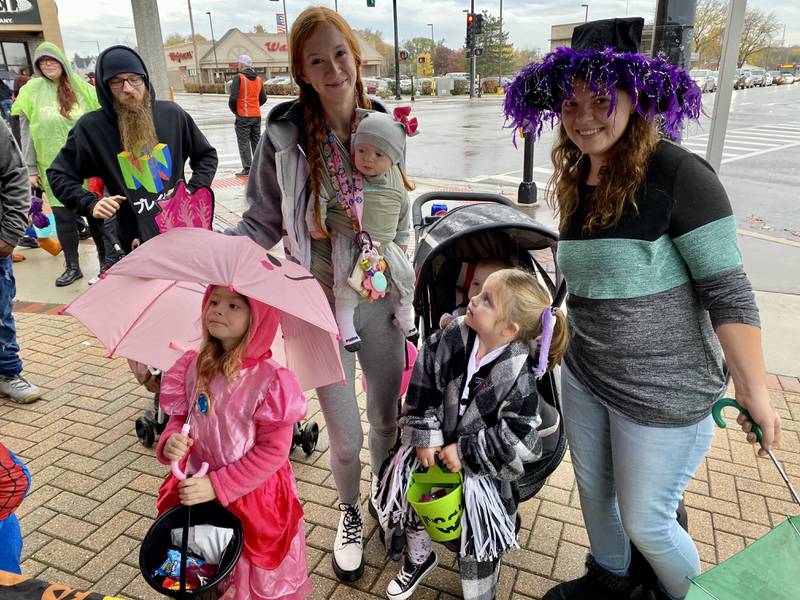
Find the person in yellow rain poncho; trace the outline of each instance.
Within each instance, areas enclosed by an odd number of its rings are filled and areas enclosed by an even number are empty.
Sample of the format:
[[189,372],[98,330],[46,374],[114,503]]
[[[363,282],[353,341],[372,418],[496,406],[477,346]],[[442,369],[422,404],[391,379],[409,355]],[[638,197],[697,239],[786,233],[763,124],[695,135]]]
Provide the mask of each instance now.
[[[12,114],[20,116],[22,150],[28,167],[32,187],[41,189],[45,192],[55,218],[57,235],[63,249],[67,267],[63,274],[56,279],[55,285],[59,287],[69,285],[82,277],[78,255],[79,236],[75,214],[61,204],[52,192],[45,173],[63,146],[71,129],[82,115],[99,108],[94,88],[73,71],[61,50],[53,43],[45,42],[37,47],[34,56],[34,71],[37,76],[31,80],[22,88],[12,107]],[[102,237],[94,240],[102,249]]]

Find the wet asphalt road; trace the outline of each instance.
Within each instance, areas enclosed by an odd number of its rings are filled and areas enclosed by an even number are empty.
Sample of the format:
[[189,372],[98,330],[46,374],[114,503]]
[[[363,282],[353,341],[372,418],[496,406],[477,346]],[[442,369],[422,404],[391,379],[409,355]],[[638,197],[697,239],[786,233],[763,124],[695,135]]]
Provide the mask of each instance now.
[[[721,174],[740,226],[772,236],[800,241],[800,219],[800,212],[797,208],[800,183],[800,84],[734,91]],[[413,111],[420,121],[420,133],[408,141],[408,170],[412,176],[461,181],[513,184],[521,179],[523,150],[513,146],[511,130],[505,128],[500,98],[485,97],[471,102],[468,98],[424,100],[416,103]],[[240,166],[233,127],[233,116],[227,108],[227,97],[179,95],[176,100],[185,107],[219,151],[221,173],[237,171]],[[684,144],[704,156],[713,104],[714,94],[705,94],[704,99],[705,113],[699,123],[691,127]],[[534,153],[534,180],[543,184],[549,176],[552,132],[546,131],[536,145]],[[267,110],[283,99],[269,98]]]

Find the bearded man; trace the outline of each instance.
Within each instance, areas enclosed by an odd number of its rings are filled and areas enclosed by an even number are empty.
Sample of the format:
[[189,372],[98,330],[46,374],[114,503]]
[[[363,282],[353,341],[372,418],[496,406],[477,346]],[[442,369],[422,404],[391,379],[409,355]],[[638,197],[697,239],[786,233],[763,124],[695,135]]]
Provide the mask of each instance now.
[[[184,168],[188,159],[193,175],[186,185],[192,193],[200,187],[210,187],[217,168],[217,153],[200,131],[189,114],[173,102],[155,100],[155,94],[143,61],[135,51],[125,46],[114,46],[103,51],[97,59],[96,86],[100,109],[84,115],[70,132],[65,145],[46,173],[54,193],[64,205],[80,214],[110,221],[114,215],[116,239],[124,253],[159,233],[154,218],[160,210],[158,203],[184,178]],[[104,182],[108,195],[101,197],[83,188],[84,180],[97,176]]]

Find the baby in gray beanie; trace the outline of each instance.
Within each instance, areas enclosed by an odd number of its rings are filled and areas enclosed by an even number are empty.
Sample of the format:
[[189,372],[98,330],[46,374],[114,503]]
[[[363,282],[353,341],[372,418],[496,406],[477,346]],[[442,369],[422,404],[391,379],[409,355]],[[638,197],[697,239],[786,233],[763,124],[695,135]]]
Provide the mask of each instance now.
[[[408,126],[407,109],[401,109],[396,121],[392,115],[357,108],[358,125],[352,140],[353,154],[353,168],[363,175],[364,204],[362,225],[388,268],[384,273],[388,284],[387,291],[395,305],[395,322],[407,338],[416,339],[417,335],[412,306],[415,277],[413,268],[405,251],[411,235],[410,208],[406,191],[414,189],[401,167],[405,154],[407,129],[416,132],[416,120]],[[365,296],[362,272],[358,265],[362,258],[362,248],[340,230],[331,237],[334,282],[335,314],[343,345],[348,351],[355,352],[361,349],[361,341],[354,324],[355,309]],[[329,234],[319,231],[319,225],[325,226],[329,202],[336,206],[336,200],[325,198],[323,194],[318,200],[318,222],[311,206],[306,219],[312,237]]]

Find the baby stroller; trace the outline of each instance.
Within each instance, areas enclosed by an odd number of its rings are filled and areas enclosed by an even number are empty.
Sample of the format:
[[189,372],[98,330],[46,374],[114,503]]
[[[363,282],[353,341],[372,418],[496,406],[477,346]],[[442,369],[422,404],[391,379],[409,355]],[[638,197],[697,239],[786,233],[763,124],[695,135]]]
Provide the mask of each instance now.
[[[466,306],[469,300],[467,296],[476,262],[487,259],[501,259],[534,273],[550,292],[554,306],[560,306],[566,294],[566,287],[557,269],[555,258],[557,235],[521,211],[512,201],[501,195],[476,193],[433,192],[420,195],[413,203],[412,212],[416,243],[414,262],[416,278],[414,305],[420,331],[425,338],[438,329],[441,315]],[[559,465],[567,448],[556,379],[552,370],[538,381],[539,392],[546,403],[543,412],[543,424],[538,428],[543,441],[543,454],[539,461],[526,465],[524,474],[518,481],[518,501],[522,502],[531,498],[542,488],[546,479]],[[423,218],[423,205],[442,201],[458,202],[463,204],[448,210],[446,205],[433,204],[432,216]]]

